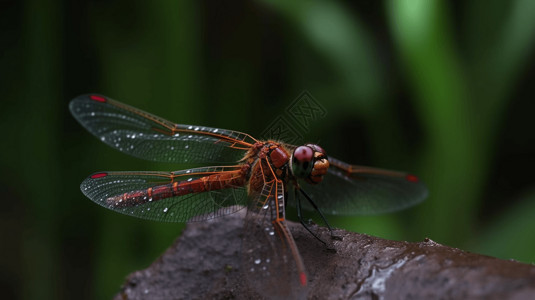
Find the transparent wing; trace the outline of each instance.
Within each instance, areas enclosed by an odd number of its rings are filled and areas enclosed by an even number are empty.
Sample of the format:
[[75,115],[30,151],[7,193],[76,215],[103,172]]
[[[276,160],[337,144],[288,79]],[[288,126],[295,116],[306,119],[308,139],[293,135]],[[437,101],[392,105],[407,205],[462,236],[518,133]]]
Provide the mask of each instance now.
[[261,193],[254,195],[247,212],[245,223],[243,245],[243,268],[250,286],[254,288],[260,294],[269,298],[280,299],[300,299],[304,297],[306,292],[306,275],[301,257],[290,232],[284,221],[284,188],[282,182],[273,181],[265,184]]
[[[81,185],[82,192],[90,199],[96,203],[109,209],[128,215],[151,220],[173,222],[201,221],[233,213],[246,206],[247,200],[247,189],[243,186],[236,185],[229,188],[218,189],[222,184],[215,180],[206,183],[207,189],[202,192],[195,192],[195,188],[199,186],[181,185],[181,183],[199,182],[200,178],[207,178],[211,175],[221,175],[228,179],[234,176],[239,178],[239,166],[228,166],[226,167],[209,167],[197,168],[173,172],[101,172],[93,174],[84,180]],[[171,191],[175,186],[182,191],[183,195],[173,196]]]
[[[425,185],[415,176],[411,174],[374,168],[347,164],[329,156],[330,167],[322,182],[317,185],[309,185],[304,183],[300,186],[305,190],[324,213],[339,215],[359,215],[385,213],[403,209],[421,202],[427,197],[428,191]],[[308,210],[313,208],[305,202],[303,206]]]
[[71,101],[70,106],[71,113],[87,130],[112,147],[133,156],[154,161],[180,163],[224,163],[235,162],[242,158],[245,152],[257,141],[247,134],[235,131],[199,126],[175,124],[156,116],[100,95],[81,95]]

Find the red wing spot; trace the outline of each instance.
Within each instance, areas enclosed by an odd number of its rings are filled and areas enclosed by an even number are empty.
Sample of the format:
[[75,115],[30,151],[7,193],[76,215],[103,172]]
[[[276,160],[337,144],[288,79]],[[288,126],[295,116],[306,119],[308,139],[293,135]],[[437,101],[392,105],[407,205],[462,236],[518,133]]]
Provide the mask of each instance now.
[[416,176],[411,174],[407,174],[409,175],[406,175],[405,179],[408,181],[416,183],[419,182],[419,178]]
[[105,97],[97,95],[90,95],[89,98],[95,101],[104,103],[108,101],[107,100]]
[[302,286],[306,286],[307,284],[307,277],[305,273],[303,272],[301,272],[300,275],[300,283]]
[[90,176],[91,179],[95,179],[99,178],[106,177],[108,174],[104,172],[100,173],[96,173]]

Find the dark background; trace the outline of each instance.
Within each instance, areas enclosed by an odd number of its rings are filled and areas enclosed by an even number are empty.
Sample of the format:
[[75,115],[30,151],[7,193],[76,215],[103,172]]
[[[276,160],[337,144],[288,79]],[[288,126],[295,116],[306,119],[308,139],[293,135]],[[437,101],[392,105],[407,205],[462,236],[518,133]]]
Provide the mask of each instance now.
[[535,262],[535,132],[535,100],[535,1],[426,1],[397,0],[385,1],[118,1],[33,1],[0,1],[0,76],[2,151],[0,156],[2,203],[0,214],[0,289],[4,299],[107,299],[117,292],[127,273],[147,266],[180,235],[183,225],[151,222],[123,216],[95,205],[79,192],[79,183],[90,173],[101,170],[179,170],[185,166],[150,163],[129,157],[104,145],[78,125],[68,111],[68,101],[81,93],[98,92],[176,122],[239,130],[258,136],[279,116],[287,115],[289,106],[305,90],[327,111],[324,117],[313,120],[302,133],[302,141],[320,143],[330,155],[349,162],[411,172],[419,175],[427,184],[431,194],[425,203],[405,211],[385,216],[330,218],[335,226],[392,239],[419,241],[425,237],[462,249],[530,263]]

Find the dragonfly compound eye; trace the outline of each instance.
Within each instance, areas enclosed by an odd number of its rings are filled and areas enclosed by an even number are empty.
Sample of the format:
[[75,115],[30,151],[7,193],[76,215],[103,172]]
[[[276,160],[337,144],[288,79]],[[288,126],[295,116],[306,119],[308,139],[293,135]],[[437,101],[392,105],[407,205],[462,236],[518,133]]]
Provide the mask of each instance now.
[[314,150],[314,152],[318,152],[314,154],[316,155],[315,156],[321,155],[326,156],[326,153],[324,149],[318,145],[314,144],[309,144],[305,145],[307,146]]
[[294,151],[292,161],[292,170],[295,177],[301,178],[305,178],[309,176],[313,168],[314,162],[313,163],[314,154],[314,150],[307,146],[298,146]]
[[323,177],[326,173],[329,165],[325,152],[321,147],[313,144],[308,144],[308,145],[297,147],[294,151],[292,161],[292,171],[295,176],[303,179],[312,184],[316,184],[322,181]]

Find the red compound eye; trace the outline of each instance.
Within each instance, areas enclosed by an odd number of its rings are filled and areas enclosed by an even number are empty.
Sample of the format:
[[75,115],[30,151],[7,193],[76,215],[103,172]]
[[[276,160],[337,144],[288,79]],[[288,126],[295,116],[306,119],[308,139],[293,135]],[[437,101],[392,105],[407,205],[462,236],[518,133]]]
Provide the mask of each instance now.
[[319,152],[323,154],[324,155],[326,155],[326,153],[324,149],[318,145],[316,144],[309,144],[305,145],[311,148],[316,152]]
[[315,153],[313,149],[307,146],[300,146],[295,149],[293,153],[292,164],[292,171],[295,176],[299,178],[307,178],[310,174],[313,168],[314,164],[314,153]]
[[300,163],[308,162],[312,161],[314,153],[314,152],[310,147],[306,146],[299,146],[294,150],[294,154],[293,155],[295,160]]

